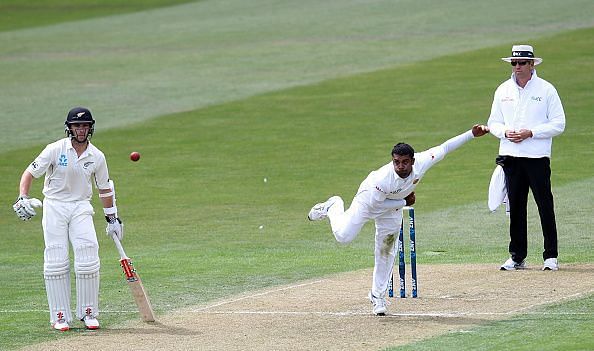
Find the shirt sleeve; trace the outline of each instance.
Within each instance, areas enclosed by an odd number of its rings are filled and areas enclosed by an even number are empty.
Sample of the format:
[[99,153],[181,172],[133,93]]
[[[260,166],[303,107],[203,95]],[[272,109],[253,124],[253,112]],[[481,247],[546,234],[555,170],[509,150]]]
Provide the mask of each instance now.
[[55,159],[52,155],[52,149],[48,144],[45,148],[27,168],[27,170],[34,178],[38,178],[45,173],[52,165],[52,160]]
[[565,130],[565,115],[564,110],[556,89],[552,88],[547,97],[547,116],[548,122],[540,124],[532,128],[533,138],[537,139],[542,138],[544,139],[551,138],[560,134]]
[[406,206],[406,200],[400,199],[387,199],[377,207],[379,208],[377,209],[387,210],[394,209],[398,209],[402,208]]
[[439,145],[415,155],[415,165],[419,166],[420,174],[423,174],[430,168],[438,162],[445,158],[447,154],[455,150],[470,140],[474,138],[471,130],[466,132],[452,138]]
[[376,183],[371,190],[371,194],[370,198],[371,206],[374,208],[379,208],[386,199],[387,197],[386,187],[385,187],[380,183]]
[[500,89],[497,89],[494,95],[491,110],[490,116],[487,123],[491,134],[500,139],[505,138],[505,123],[504,118],[499,101],[501,100],[498,97]]
[[372,207],[377,210],[387,210],[399,208],[406,206],[406,201],[401,199],[387,199],[387,194],[381,187],[381,185],[376,185],[374,189],[372,189],[371,197],[370,198]]
[[108,168],[107,165],[106,160],[103,154],[101,154],[100,161],[98,166],[95,171],[94,178],[95,185],[97,189],[110,189]]

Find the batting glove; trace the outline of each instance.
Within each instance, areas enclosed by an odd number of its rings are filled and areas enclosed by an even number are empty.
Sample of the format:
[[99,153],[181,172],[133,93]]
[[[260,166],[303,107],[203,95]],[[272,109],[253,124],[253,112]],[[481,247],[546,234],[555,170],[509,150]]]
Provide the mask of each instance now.
[[42,203],[38,198],[33,198],[29,199],[27,195],[20,195],[17,199],[13,205],[13,209],[19,218],[24,221],[30,220],[36,214],[35,207],[42,207]]
[[107,216],[105,217],[108,223],[106,229],[106,234],[111,237],[116,236],[120,241],[123,239],[124,233],[124,225],[121,220],[117,217],[113,216]]

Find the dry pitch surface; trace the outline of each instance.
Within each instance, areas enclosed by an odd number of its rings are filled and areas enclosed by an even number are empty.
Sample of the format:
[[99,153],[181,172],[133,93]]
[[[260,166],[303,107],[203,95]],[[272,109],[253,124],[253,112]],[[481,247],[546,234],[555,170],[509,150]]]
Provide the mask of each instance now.
[[466,330],[490,321],[509,318],[515,314],[526,313],[539,306],[557,303],[585,296],[594,292],[594,265],[563,265],[558,272],[544,272],[535,266],[523,271],[501,272],[496,265],[419,265],[419,298],[390,299],[389,315],[381,317],[371,315],[371,305],[366,296],[371,282],[371,270],[362,270],[245,294],[160,316],[155,324],[146,324],[137,320],[120,326],[109,326],[64,340],[33,345],[24,350],[81,350],[91,345],[98,350],[222,350],[377,350],[386,347],[400,345],[449,332]]

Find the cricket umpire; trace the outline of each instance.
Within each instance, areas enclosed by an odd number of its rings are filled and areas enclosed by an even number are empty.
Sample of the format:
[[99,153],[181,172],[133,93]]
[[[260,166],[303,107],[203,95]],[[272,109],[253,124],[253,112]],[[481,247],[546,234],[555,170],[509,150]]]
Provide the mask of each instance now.
[[565,113],[559,96],[554,86],[538,76],[535,67],[542,62],[541,58],[535,57],[532,45],[513,45],[511,55],[501,60],[511,63],[512,77],[505,81],[496,89],[488,122],[488,126],[492,134],[500,139],[498,163],[502,163],[510,209],[510,235],[509,252],[511,257],[501,266],[500,270],[512,270],[525,268],[527,253],[527,202],[529,190],[531,190],[538,208],[544,240],[543,258],[544,262],[543,270],[558,270],[558,251],[557,232],[550,176],[551,176],[550,161],[552,145],[552,138],[562,133],[565,128]]
[[107,222],[107,234],[123,238],[123,226],[118,217],[113,186],[109,178],[105,155],[89,141],[94,132],[95,121],[89,109],[82,107],[75,107],[69,111],[64,122],[66,137],[48,145],[24,171],[21,177],[18,197],[13,208],[20,219],[29,220],[36,214],[35,207],[42,207],[41,201],[28,196],[33,179],[45,174],[42,224],[45,244],[44,257],[44,277],[50,315],[50,323],[55,330],[68,331],[73,320],[70,308],[70,275],[69,242],[73,247],[76,284],[76,317],[83,322],[87,329],[99,329],[98,314],[99,280],[100,262],[98,254],[98,243],[93,220],[94,211],[90,202],[93,191],[93,183],[98,190]]

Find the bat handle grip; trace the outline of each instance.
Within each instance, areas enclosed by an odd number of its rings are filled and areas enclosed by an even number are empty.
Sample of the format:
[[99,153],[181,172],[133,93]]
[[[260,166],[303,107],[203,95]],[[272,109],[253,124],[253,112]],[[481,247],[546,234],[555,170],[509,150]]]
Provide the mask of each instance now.
[[120,241],[115,235],[112,235],[112,238],[120,255],[122,259],[128,259],[128,258]]

